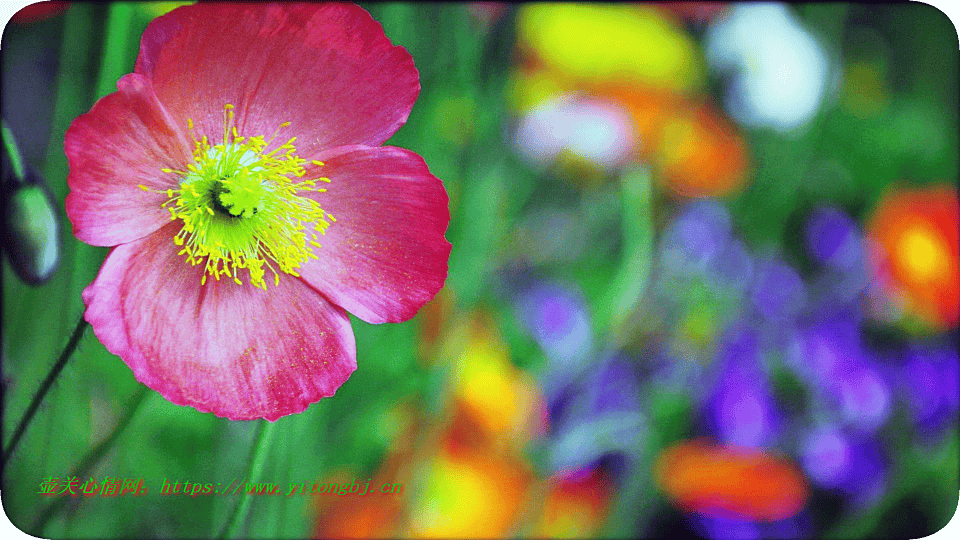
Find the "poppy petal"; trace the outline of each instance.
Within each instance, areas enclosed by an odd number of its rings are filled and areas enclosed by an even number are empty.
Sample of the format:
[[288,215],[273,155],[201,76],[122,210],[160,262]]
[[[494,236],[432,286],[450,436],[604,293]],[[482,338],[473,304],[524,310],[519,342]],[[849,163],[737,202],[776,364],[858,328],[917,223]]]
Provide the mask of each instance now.
[[109,254],[95,281],[84,290],[85,316],[99,339],[110,352],[119,356],[129,365],[137,379],[173,402],[235,420],[263,418],[273,421],[284,415],[300,412],[315,401],[333,395],[356,368],[355,342],[347,314],[298,279],[286,276],[266,292],[225,279],[201,284],[202,268],[189,265],[172,240],[179,224],[170,224],[148,237],[116,247]]
[[447,195],[440,180],[430,174],[424,160],[415,153],[400,148],[351,146],[334,149],[318,156],[325,166],[308,168],[307,173],[331,178],[327,192],[310,194],[335,220],[318,239],[322,246],[314,251],[319,257],[304,264],[300,271],[304,279],[334,302],[366,322],[374,323],[403,321],[410,318],[444,286],[451,244],[444,237],[450,218]]
[[289,121],[301,154],[312,155],[324,148],[353,144],[381,145],[405,123],[420,90],[419,75],[407,50],[391,44],[377,21],[357,5],[341,3],[317,4],[261,5],[255,3],[202,3],[173,11],[152,21],[143,35],[135,71],[152,78],[160,99],[179,123],[192,119],[199,134],[214,138],[223,133],[223,106],[234,104],[237,130],[246,136],[270,136],[281,122]]
[[112,246],[141,238],[157,230],[170,221],[170,214],[160,205],[167,199],[163,195],[143,191],[138,185],[144,185],[158,192],[177,187],[176,179],[161,172],[163,168],[184,169],[191,160],[190,146],[182,134],[172,124],[169,116],[155,96],[150,81],[141,75],[129,74],[118,80],[118,91],[99,100],[90,111],[74,120],[65,135],[65,151],[69,165],[68,183],[70,191],[66,198],[66,212],[77,238],[91,245]]

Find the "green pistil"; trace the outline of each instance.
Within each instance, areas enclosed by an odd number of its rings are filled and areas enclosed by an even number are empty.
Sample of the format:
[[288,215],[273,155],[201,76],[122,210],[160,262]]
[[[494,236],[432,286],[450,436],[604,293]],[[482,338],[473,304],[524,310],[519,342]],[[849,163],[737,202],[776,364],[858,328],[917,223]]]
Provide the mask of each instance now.
[[[232,105],[225,106],[223,144],[210,146],[207,136],[197,139],[195,135],[194,162],[184,171],[162,169],[165,173],[177,175],[180,188],[164,191],[169,199],[161,205],[170,212],[172,220],[183,220],[183,227],[173,238],[190,264],[204,266],[203,285],[209,275],[219,280],[222,275],[232,278],[235,283],[242,284],[239,271],[246,268],[251,284],[266,290],[264,276],[267,268],[274,273],[274,283],[279,285],[279,271],[298,277],[301,264],[316,256],[312,247],[320,247],[316,233],[323,234],[334,218],[323,210],[315,200],[298,194],[305,191],[326,192],[316,186],[316,181],[329,182],[328,178],[298,180],[306,174],[305,161],[296,156],[294,138],[266,153],[271,142],[261,136],[241,137],[233,125]],[[159,192],[145,186],[139,186],[146,191]],[[323,162],[313,161],[314,166],[323,166]],[[192,133],[193,123],[187,121]]]

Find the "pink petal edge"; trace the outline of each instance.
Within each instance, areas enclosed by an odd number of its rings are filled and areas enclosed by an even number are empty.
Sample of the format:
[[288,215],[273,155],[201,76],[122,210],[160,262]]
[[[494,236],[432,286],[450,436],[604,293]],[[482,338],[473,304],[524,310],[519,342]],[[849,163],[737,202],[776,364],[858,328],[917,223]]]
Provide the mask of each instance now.
[[223,129],[223,105],[235,105],[238,131],[245,136],[270,136],[283,121],[292,123],[278,138],[298,137],[298,154],[312,155],[323,149],[347,144],[381,145],[405,123],[420,90],[419,75],[407,50],[391,44],[379,23],[360,7],[349,3],[310,4],[203,3],[182,7],[152,21],[144,33],[135,70],[153,80],[159,98],[181,124],[189,117],[196,123],[198,133],[219,142]]
[[169,213],[160,206],[168,198],[164,194],[144,192],[137,185],[142,184],[159,191],[177,187],[177,182],[172,176],[161,173],[163,168],[184,170],[191,161],[191,147],[156,98],[149,80],[141,75],[129,74],[118,80],[118,91],[101,98],[89,112],[76,118],[66,132],[64,148],[69,164],[68,184],[70,191],[66,199],[66,212],[77,238],[90,245],[113,246],[147,236],[170,221]]
[[447,194],[440,180],[431,174],[422,158],[409,150],[392,147],[349,146],[332,149],[316,157],[325,163],[324,167],[309,166],[308,177],[325,176],[331,179],[326,192],[308,194],[336,219],[318,240],[322,247],[314,250],[319,258],[305,263],[299,272],[304,280],[336,304],[368,323],[401,322],[409,319],[442,288],[446,279],[451,246],[444,236],[450,220]]
[[171,240],[179,225],[171,224],[145,238],[116,247],[109,254],[95,281],[84,290],[85,317],[104,346],[127,363],[138,380],[174,403],[235,420],[265,418],[270,421],[305,410],[309,404],[333,395],[357,367],[354,335],[347,314],[298,279],[282,275],[279,286],[268,285],[268,291],[254,290],[250,284],[238,285],[229,280],[211,280],[201,287],[201,268],[189,265]]

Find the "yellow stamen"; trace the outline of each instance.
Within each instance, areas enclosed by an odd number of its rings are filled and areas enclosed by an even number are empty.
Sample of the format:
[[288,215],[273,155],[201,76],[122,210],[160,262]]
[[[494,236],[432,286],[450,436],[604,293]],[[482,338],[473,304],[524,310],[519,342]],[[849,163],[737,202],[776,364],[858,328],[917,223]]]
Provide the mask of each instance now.
[[[210,275],[219,280],[223,275],[242,285],[238,271],[246,269],[251,285],[266,290],[265,270],[273,272],[275,285],[279,285],[280,272],[299,277],[297,270],[306,260],[319,258],[311,249],[321,247],[316,240],[334,220],[313,199],[297,194],[301,192],[323,193],[325,189],[317,188],[314,179],[293,182],[307,173],[303,166],[308,162],[296,156],[295,137],[290,137],[284,144],[273,146],[274,138],[291,123],[283,122],[268,140],[261,136],[241,136],[235,124],[234,105],[225,104],[223,114],[223,138],[221,144],[211,145],[206,134],[197,139],[192,119],[187,119],[187,127],[194,142],[193,161],[185,171],[163,168],[160,172],[176,175],[180,188],[159,190],[139,185],[145,191],[167,195],[168,199],[161,205],[171,213],[171,220],[183,220],[183,226],[173,239],[175,245],[184,247],[178,254],[185,255],[189,264],[203,267],[202,286]],[[312,165],[323,166],[323,162],[311,161]],[[330,178],[316,178],[323,182],[330,182]],[[313,240],[306,238],[309,230]]]

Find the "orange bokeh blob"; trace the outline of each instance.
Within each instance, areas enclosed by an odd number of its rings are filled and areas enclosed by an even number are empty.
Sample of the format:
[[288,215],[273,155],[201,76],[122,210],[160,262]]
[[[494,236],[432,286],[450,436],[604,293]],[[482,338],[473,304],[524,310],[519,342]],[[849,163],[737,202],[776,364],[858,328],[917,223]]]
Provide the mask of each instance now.
[[582,477],[565,477],[558,475],[548,481],[548,491],[540,519],[534,532],[533,537],[552,537],[583,538],[597,535],[608,514],[613,494],[613,483],[608,473],[600,468],[595,468]]
[[322,509],[316,532],[316,538],[396,538],[396,527],[399,522],[402,511],[397,497],[357,497],[338,497],[335,504],[330,504]]
[[638,153],[641,159],[647,159],[652,156],[660,142],[660,130],[666,120],[674,116],[685,107],[685,98],[681,95],[672,92],[634,86],[599,86],[593,89],[595,95],[608,100],[620,106],[630,114],[637,142]]
[[[335,489],[326,490],[323,486],[318,493],[309,495],[309,504],[318,515],[313,538],[331,539],[336,538],[394,538],[402,521],[404,512],[402,495],[359,494],[335,493]],[[348,469],[338,469],[316,483],[334,485],[357,483],[362,494],[366,491],[368,480],[373,487],[396,481],[396,476],[389,466],[385,466],[372,478],[366,479]],[[291,497],[298,498],[304,496],[298,492]]]
[[675,194],[684,197],[710,197],[727,195],[738,190],[744,185],[749,173],[747,147],[738,129],[708,102],[699,103],[677,93],[636,86],[598,86],[591,89],[596,94],[624,108],[630,114],[638,144],[638,158],[651,164],[659,171],[658,176],[663,184]]
[[960,272],[957,267],[960,248],[960,213],[956,188],[944,186],[926,188],[894,188],[882,198],[867,228],[875,252],[873,257],[879,275],[888,277],[883,284],[889,294],[901,300],[907,310],[917,315],[938,330],[956,327],[960,316]]
[[746,147],[737,129],[711,106],[705,103],[684,108],[663,123],[660,128],[655,162],[663,181],[675,194],[687,197],[710,197],[726,195],[739,190],[747,178],[747,154]]
[[655,475],[659,486],[675,504],[686,511],[709,515],[763,521],[774,521],[788,518],[798,513],[809,499],[809,487],[798,467],[786,459],[755,449],[730,447],[713,444],[703,439],[682,442],[668,448],[660,455],[655,465]]

